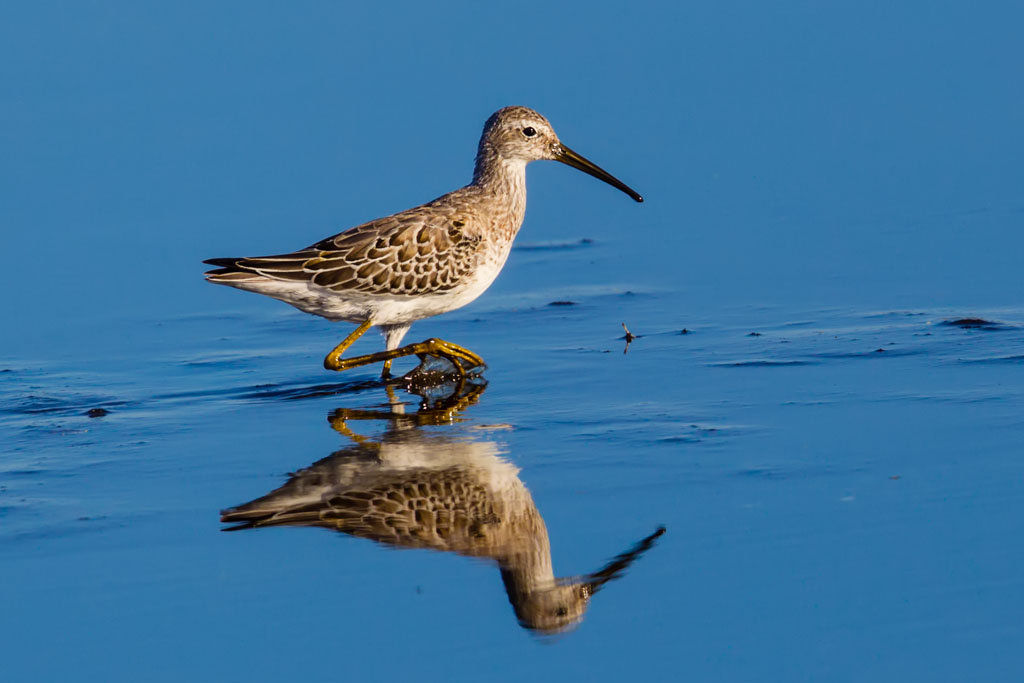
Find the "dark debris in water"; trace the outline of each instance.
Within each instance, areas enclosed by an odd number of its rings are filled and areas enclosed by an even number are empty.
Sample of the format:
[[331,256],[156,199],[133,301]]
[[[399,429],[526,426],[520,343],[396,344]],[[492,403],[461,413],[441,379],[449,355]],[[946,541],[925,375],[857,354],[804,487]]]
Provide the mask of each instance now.
[[812,354],[814,358],[841,359],[855,359],[872,358],[876,357],[880,354],[885,354],[888,356],[906,356],[917,355],[924,352],[920,349],[910,348],[899,349],[895,348],[888,349],[879,347],[870,351],[824,352]]
[[735,474],[740,477],[763,479],[779,479],[787,477],[787,473],[779,469],[767,467],[755,467],[736,471]]
[[990,321],[982,318],[970,317],[961,318],[943,321],[941,324],[945,326],[961,328],[962,329],[999,330],[1006,329],[1007,326],[1002,323],[995,321]]
[[109,414],[109,411],[105,409],[100,407],[91,408],[83,414],[91,418],[96,418],[105,416]]
[[565,300],[557,300],[548,303],[547,305],[552,307],[565,306],[574,306],[579,304],[573,301]]
[[869,319],[888,318],[895,317],[914,317],[927,315],[926,313],[921,311],[884,311],[879,313],[867,314],[862,317]]
[[1010,363],[1008,364],[1024,363],[1024,354],[1014,355],[992,356],[977,358],[970,358],[960,359],[960,363],[979,364],[997,364]]
[[691,333],[691,331],[686,328],[683,328],[680,333],[682,335],[692,334]]
[[759,332],[753,331],[747,334],[747,336],[752,337],[758,337],[763,335]]
[[702,442],[702,439],[696,436],[688,435],[679,435],[675,436],[664,437],[658,440],[661,442],[668,443],[698,443]]
[[594,240],[590,238],[583,238],[579,240],[570,242],[550,242],[528,243],[514,246],[513,249],[517,251],[548,251],[569,250],[589,246],[594,244]]
[[752,360],[729,361],[709,364],[712,366],[721,367],[777,367],[800,366],[815,364],[810,361],[800,360],[784,360],[762,359],[750,359]]
[[[97,408],[95,404],[100,403],[107,406],[122,406],[127,405],[128,401],[108,399],[100,396],[62,396],[31,394],[26,394],[17,402],[8,406],[0,407],[0,413],[27,415],[69,416],[74,415],[87,415],[93,410],[107,410],[103,408]],[[85,409],[88,404],[94,405],[93,409]]]

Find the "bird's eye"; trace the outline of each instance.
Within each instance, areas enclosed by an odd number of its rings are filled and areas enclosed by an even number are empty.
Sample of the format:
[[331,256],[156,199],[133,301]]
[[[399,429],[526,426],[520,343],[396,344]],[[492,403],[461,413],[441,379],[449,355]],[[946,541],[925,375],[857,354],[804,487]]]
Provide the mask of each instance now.
[[560,617],[563,617],[567,615],[568,611],[569,610],[565,607],[559,607],[556,611],[556,615]]
[[536,130],[532,127],[526,127],[522,129],[522,133],[527,137],[532,137],[536,135]]

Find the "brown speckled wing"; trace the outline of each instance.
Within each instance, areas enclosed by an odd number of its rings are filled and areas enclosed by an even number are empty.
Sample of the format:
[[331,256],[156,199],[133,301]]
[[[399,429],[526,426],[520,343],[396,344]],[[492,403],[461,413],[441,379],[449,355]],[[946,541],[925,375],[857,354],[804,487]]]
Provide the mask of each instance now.
[[475,269],[480,238],[468,236],[464,230],[468,219],[457,215],[455,211],[441,212],[438,207],[411,210],[358,227],[313,245],[320,255],[304,263],[304,267],[313,273],[312,281],[334,291],[357,291],[375,294],[420,294],[447,291],[454,288]]
[[298,252],[272,256],[238,259],[233,266],[239,270],[255,272],[266,277],[285,280],[308,281],[336,292],[352,291],[370,294],[415,295],[443,292],[453,289],[474,272],[477,265],[481,236],[467,234],[466,226],[471,224],[471,217],[451,206],[433,204],[407,211],[355,227]]
[[500,523],[492,495],[476,478],[460,468],[408,471],[388,481],[385,476],[374,485],[363,488],[340,491],[321,501],[318,525],[332,527],[349,534],[400,547],[448,550],[472,554],[478,546],[487,545],[487,528]]

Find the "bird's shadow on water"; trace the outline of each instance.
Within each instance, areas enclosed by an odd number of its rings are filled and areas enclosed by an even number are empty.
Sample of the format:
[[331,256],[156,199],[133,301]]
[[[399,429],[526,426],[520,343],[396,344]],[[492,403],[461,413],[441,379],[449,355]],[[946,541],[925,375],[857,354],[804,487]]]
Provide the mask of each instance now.
[[[328,415],[329,425],[350,443],[292,475],[282,486],[251,501],[221,511],[226,532],[273,526],[319,526],[396,549],[428,549],[486,560],[498,567],[502,583],[519,624],[533,633],[547,636],[567,631],[581,622],[594,594],[626,573],[633,562],[650,549],[666,529],[660,527],[592,573],[560,578],[554,574],[547,528],[515,465],[504,456],[504,446],[490,437],[494,430],[458,428],[466,410],[478,403],[488,385],[482,378],[412,384],[405,378],[396,381],[356,382],[262,391],[255,396],[290,400],[383,388],[388,403],[361,408],[337,408]],[[353,422],[384,422],[384,432],[374,437],[358,434]],[[416,397],[417,407],[409,412],[410,396]]]
[[164,393],[153,396],[156,401],[171,401],[185,399],[215,399],[219,398],[231,400],[296,400],[354,393],[383,386],[383,380],[357,379],[344,382],[309,384],[305,382],[284,382],[248,385],[226,388],[222,387],[189,391]]
[[296,386],[292,383],[283,383],[250,388],[237,394],[237,398],[245,400],[274,400],[291,401],[342,395],[361,392],[386,386],[385,380],[364,379],[344,382],[306,385]]
[[[450,371],[452,366],[439,363],[437,359],[429,359],[401,377],[393,378],[359,378],[338,382],[288,381],[245,385],[233,387],[223,387],[157,394],[151,398],[158,402],[171,402],[196,399],[238,401],[295,401],[353,394],[389,387],[403,388],[415,392],[431,393],[434,389],[459,380]],[[463,379],[468,383],[479,381],[479,375],[468,374]]]
[[[480,373],[456,375],[450,361],[437,358],[425,358],[417,367],[400,377],[386,378],[361,378],[341,382],[308,384],[304,382],[285,382],[247,386],[217,392],[222,396],[242,400],[270,400],[293,401],[354,394],[377,389],[402,389],[410,393],[433,399],[439,396],[460,394],[467,386],[486,384]],[[209,394],[210,392],[174,394],[174,398]]]

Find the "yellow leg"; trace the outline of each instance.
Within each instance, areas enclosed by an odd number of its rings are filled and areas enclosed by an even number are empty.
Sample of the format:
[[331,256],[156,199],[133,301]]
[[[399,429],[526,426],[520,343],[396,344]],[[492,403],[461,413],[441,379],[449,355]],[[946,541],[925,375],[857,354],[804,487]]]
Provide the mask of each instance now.
[[[484,360],[474,353],[456,344],[435,338],[431,338],[423,342],[412,344],[396,349],[345,359],[336,357],[337,349],[328,356],[328,360],[333,359],[329,368],[340,371],[379,362],[389,362],[394,359],[411,355],[429,355],[443,358],[451,362],[460,376],[464,376],[467,369],[485,366]],[[343,348],[344,342],[338,348]]]
[[349,438],[355,443],[363,445],[375,445],[379,447],[379,444],[375,444],[367,437],[355,433],[347,426],[346,421],[347,416],[343,413],[336,413],[330,417],[330,423],[332,428],[341,434]]
[[382,372],[382,379],[389,379],[391,376],[390,368],[391,370],[392,359],[384,361]]
[[390,410],[338,408],[327,417],[333,429],[357,443],[367,445],[376,445],[370,438],[354,433],[346,423],[353,420],[387,420],[399,424],[422,426],[449,424],[457,419],[457,415],[470,406],[476,403],[487,386],[483,384],[471,385],[469,391],[463,394],[465,383],[460,380],[457,390],[450,396],[441,401],[433,407],[421,409],[414,413],[408,415],[403,412],[395,412],[395,407],[400,404],[391,385],[385,387],[391,406]]
[[345,362],[340,358],[341,354],[371,327],[371,322],[368,320],[358,327],[333,349],[324,359],[324,368],[331,370],[341,370],[348,369],[340,364]]

